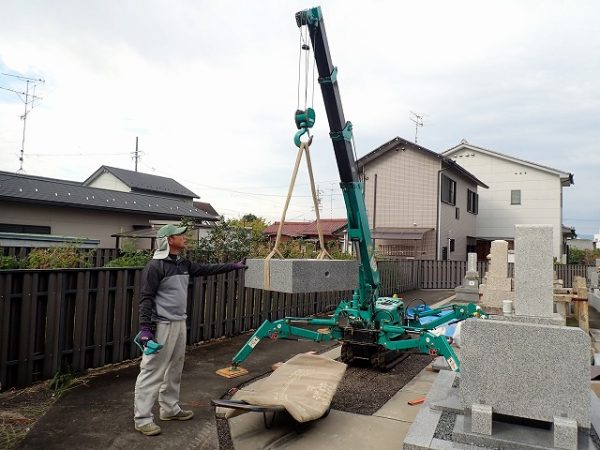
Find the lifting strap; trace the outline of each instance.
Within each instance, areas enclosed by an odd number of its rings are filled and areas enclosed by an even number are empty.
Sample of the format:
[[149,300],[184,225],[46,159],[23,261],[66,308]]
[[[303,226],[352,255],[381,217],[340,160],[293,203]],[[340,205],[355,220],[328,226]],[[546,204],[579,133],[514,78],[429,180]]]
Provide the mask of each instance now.
[[323,234],[320,221],[320,217],[318,201],[313,174],[309,148],[312,142],[312,135],[308,140],[300,143],[297,154],[296,160],[292,174],[286,200],[278,228],[275,244],[273,249],[266,257],[264,263],[264,290],[270,290],[270,261],[276,253],[280,258],[284,258],[278,248],[281,238],[283,226],[293,191],[303,153],[305,153],[312,195],[316,216],[317,231],[319,237],[320,251],[316,258],[320,260],[327,258],[331,259],[331,255],[327,251],[325,246]]

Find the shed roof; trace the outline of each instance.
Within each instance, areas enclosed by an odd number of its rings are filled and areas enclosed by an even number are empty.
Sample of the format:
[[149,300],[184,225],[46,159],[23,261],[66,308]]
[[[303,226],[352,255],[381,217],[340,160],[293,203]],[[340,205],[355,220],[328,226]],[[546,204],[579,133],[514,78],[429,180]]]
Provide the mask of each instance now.
[[405,228],[397,227],[378,227],[372,230],[372,235],[373,239],[406,240],[421,240],[424,234],[435,229],[431,228],[423,228],[409,227]]
[[208,214],[194,207],[191,201],[184,201],[169,197],[96,188],[69,181],[0,171],[0,200],[4,200],[61,206],[65,206],[139,214],[151,214],[157,217],[177,219],[183,216],[196,219],[212,221],[217,220],[214,216]]
[[103,173],[110,173],[132,189],[132,191],[144,191],[162,194],[178,195],[193,198],[198,198],[199,196],[171,178],[165,177],[113,167],[103,165],[84,181],[83,185],[88,185]]
[[[282,230],[282,235],[293,237],[310,236],[317,236],[318,234],[316,220],[311,222],[301,222],[285,221]],[[347,219],[322,219],[320,220],[322,232],[324,236],[332,236],[346,227],[347,223]],[[267,227],[263,231],[264,234],[272,235],[276,235],[277,233],[280,222],[277,221]]]

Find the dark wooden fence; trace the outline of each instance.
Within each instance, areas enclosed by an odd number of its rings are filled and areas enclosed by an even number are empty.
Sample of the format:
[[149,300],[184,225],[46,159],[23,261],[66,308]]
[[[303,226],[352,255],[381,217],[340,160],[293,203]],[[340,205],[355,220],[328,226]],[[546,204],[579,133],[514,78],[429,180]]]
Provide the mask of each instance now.
[[[130,359],[140,355],[132,339],[138,331],[138,305],[141,269],[96,269],[33,270],[14,270],[0,271],[0,381],[2,389],[14,386],[25,386],[35,381],[50,378],[60,371],[78,371]],[[187,312],[188,316],[188,344],[239,334],[257,327],[266,319],[273,320],[287,316],[306,316],[331,310],[344,298],[349,298],[351,293],[347,291],[295,295],[244,288],[242,272],[231,272],[223,275],[194,278],[189,287]],[[452,289],[461,283],[466,271],[466,262],[405,260],[379,263],[382,284],[381,295],[388,296],[416,289]],[[572,286],[573,275],[586,276],[586,266],[555,265],[555,270],[567,287]],[[486,262],[480,262],[478,268],[481,278],[486,270]]]
[[[411,271],[404,263],[411,263],[416,267],[411,270],[416,274],[416,280],[412,280],[412,285],[419,289],[453,289],[458,286],[461,285],[467,269],[467,261],[462,261],[411,260],[413,261],[402,261],[398,269],[388,268],[392,272],[407,272]],[[592,266],[578,265],[554,264],[554,270],[558,279],[562,279],[565,287],[572,287],[572,284],[574,276],[587,276],[587,268]],[[479,275],[481,281],[488,269],[488,261],[478,261],[477,268]],[[508,263],[508,277],[514,277],[514,263]],[[386,264],[395,264],[398,262],[386,262]]]
[[[59,371],[78,371],[134,358],[140,354],[133,341],[138,329],[138,305],[141,269],[67,269],[63,270],[26,270],[0,271],[0,382],[3,389],[14,386],[25,386],[35,381],[52,378]],[[242,272],[238,271],[216,276],[194,278],[189,287],[188,300],[188,344],[226,336],[233,336],[255,328],[266,319],[273,320],[286,316],[306,316],[334,309],[342,298],[350,298],[351,292],[337,292],[302,294],[295,295],[244,288]]]

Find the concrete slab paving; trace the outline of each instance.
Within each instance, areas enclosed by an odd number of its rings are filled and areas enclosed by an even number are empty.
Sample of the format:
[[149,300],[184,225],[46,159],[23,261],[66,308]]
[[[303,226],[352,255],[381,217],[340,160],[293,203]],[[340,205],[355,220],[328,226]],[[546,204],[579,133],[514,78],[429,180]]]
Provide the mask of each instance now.
[[419,412],[422,404],[412,406],[408,404],[408,402],[424,395],[423,393],[418,393],[402,390],[395,395],[381,408],[372,415],[374,416],[397,420],[405,422],[412,423]]
[[298,434],[295,439],[291,439],[277,448],[288,450],[304,450],[359,449],[396,450],[401,447],[403,438],[411,424],[409,423],[372,416],[364,416],[338,411],[332,411],[327,418],[317,421],[308,431]]

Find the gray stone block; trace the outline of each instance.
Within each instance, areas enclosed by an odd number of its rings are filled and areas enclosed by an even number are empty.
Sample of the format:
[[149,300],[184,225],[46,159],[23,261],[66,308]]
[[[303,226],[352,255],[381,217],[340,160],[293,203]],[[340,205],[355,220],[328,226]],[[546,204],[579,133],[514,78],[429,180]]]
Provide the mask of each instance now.
[[589,286],[592,288],[597,288],[599,287],[598,283],[599,283],[598,271],[596,267],[588,267],[587,270],[587,278],[589,282]]
[[470,320],[463,323],[462,332],[460,394],[464,407],[482,403],[491,406],[494,412],[508,415],[552,422],[555,416],[561,416],[576,420],[579,427],[590,428],[590,338],[582,329],[571,327],[560,327],[493,320]]
[[[354,260],[279,259],[278,259],[270,259],[270,286],[268,290],[289,293],[300,293],[351,290],[358,288],[358,262]],[[251,288],[264,289],[264,259],[249,259],[247,262],[248,268],[245,273],[245,286]]]
[[455,288],[455,301],[458,302],[476,303],[480,300],[478,285],[476,281],[472,281],[475,285],[475,287],[465,286],[460,286]]
[[550,317],[553,313],[553,258],[552,239],[553,227],[549,225],[515,225],[515,295],[514,306],[516,315]]
[[574,420],[561,417],[554,417],[554,424],[553,434],[554,438],[554,447],[562,449],[575,450],[577,449],[578,437],[578,431],[577,422]]
[[408,432],[405,437],[402,448],[406,450],[429,449],[436,428],[442,413],[441,412],[430,409],[428,405],[423,404]]
[[492,435],[492,407],[488,405],[478,404],[472,404],[471,407],[471,431],[475,433],[486,435]]
[[456,373],[452,371],[444,371],[439,373],[432,385],[424,403],[422,404],[420,409],[405,437],[402,448],[406,450],[429,449],[442,412],[430,408],[431,403],[447,396],[447,389],[451,387],[456,376]]

